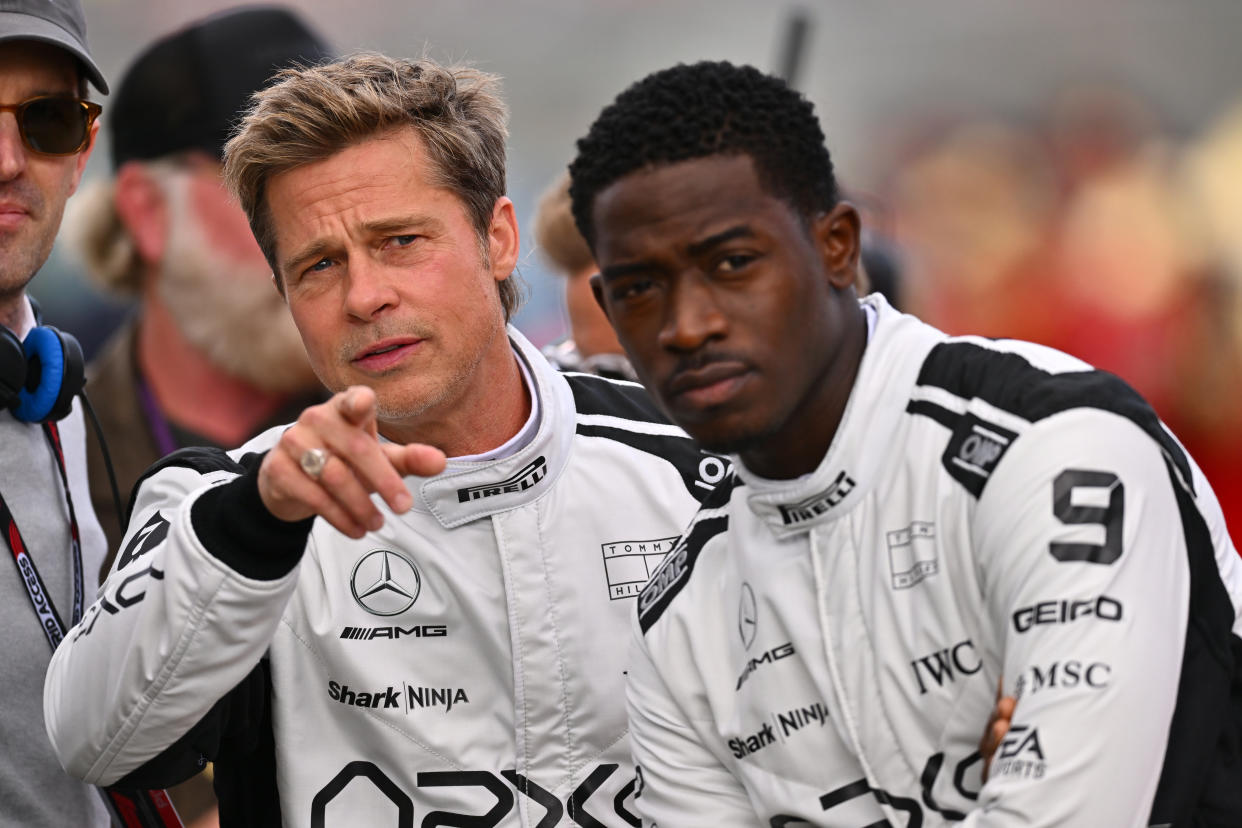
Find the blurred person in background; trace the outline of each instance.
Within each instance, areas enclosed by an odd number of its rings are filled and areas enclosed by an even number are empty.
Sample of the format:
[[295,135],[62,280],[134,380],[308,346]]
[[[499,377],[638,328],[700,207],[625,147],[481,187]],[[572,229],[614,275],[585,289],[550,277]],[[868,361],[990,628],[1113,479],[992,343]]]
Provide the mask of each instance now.
[[[241,208],[225,189],[220,172],[224,144],[250,98],[278,69],[294,64],[315,63],[332,54],[322,38],[293,13],[278,6],[227,11],[189,25],[148,45],[125,72],[111,101],[104,127],[109,131],[113,177],[85,187],[66,224],[67,236],[84,260],[91,277],[109,291],[139,300],[133,316],[112,337],[89,367],[87,390],[96,403],[124,504],[138,478],[159,458],[184,446],[234,447],[269,426],[291,420],[310,403],[326,396],[311,370],[297,332]],[[109,555],[102,574],[105,578],[123,535],[99,444],[92,434],[88,451],[92,498],[109,542]]]
[[54,756],[44,728],[42,690],[50,656],[89,603],[106,542],[93,512],[87,486],[83,413],[75,398],[82,386],[82,354],[75,341],[44,325],[27,296],[27,286],[46,261],[59,228],[66,202],[76,189],[97,135],[99,105],[86,101],[88,81],[104,94],[109,88],[87,49],[84,14],[79,0],[55,3],[28,0],[5,3],[0,10],[0,499],[0,519],[7,555],[15,563],[0,576],[0,627],[3,631],[4,692],[0,715],[0,825],[104,828],[110,821],[103,800],[93,788],[65,775]]
[[1218,196],[1238,174],[1219,135],[1203,142],[1188,165],[1178,142],[1162,131],[1154,113],[1134,94],[1111,85],[1079,84],[1060,92],[1044,117],[1026,125],[987,119],[952,124],[897,164],[890,188],[898,239],[910,272],[910,310],[948,332],[1023,338],[1061,349],[1122,377],[1142,393],[1199,461],[1217,493],[1229,526],[1242,531],[1242,444],[1235,427],[1240,406],[1233,391],[1242,383],[1227,312],[1234,292],[1223,252],[1238,220],[1230,198]]
[[564,296],[570,331],[565,339],[544,349],[545,356],[561,370],[591,373],[618,379],[632,380],[636,378],[609,322],[591,293],[590,278],[598,270],[588,247],[575,226],[570,207],[568,173],[561,173],[540,199],[534,222],[535,239],[541,253],[564,280]]

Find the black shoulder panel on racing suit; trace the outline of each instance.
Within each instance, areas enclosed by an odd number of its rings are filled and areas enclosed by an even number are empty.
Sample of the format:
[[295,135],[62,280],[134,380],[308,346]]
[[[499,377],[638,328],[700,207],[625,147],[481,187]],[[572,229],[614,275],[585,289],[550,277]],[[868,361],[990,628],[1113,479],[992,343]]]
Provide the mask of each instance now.
[[601,415],[617,418],[617,425],[577,424],[576,433],[583,436],[608,439],[665,460],[676,468],[688,492],[702,504],[715,487],[704,480],[703,463],[708,462],[723,475],[729,464],[727,460],[704,452],[686,435],[648,434],[641,426],[631,429],[626,427],[626,421],[638,424],[671,424],[644,389],[631,383],[617,382],[589,375],[564,375],[573,392],[578,415]]

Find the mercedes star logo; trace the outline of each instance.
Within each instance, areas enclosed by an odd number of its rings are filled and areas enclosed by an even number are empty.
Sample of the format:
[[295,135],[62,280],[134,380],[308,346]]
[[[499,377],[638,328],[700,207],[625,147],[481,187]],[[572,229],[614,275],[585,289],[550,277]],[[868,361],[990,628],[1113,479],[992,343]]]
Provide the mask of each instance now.
[[753,592],[749,584],[744,582],[742,588],[739,609],[739,616],[738,627],[741,639],[746,649],[750,648],[755,638],[757,626],[757,607]]
[[351,592],[358,605],[372,614],[379,616],[392,616],[402,613],[414,604],[421,590],[421,577],[413,562],[393,551],[378,549],[367,553],[356,564],[351,575]]

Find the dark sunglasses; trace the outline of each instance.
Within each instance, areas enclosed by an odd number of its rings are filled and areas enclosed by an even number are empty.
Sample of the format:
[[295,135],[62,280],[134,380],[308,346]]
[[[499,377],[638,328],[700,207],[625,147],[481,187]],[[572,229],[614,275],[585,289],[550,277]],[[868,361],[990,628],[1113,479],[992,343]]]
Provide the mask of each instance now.
[[14,113],[23,143],[32,152],[46,155],[63,156],[78,153],[86,147],[90,133],[90,127],[102,111],[102,107],[96,103],[67,96],[36,96],[14,104],[0,104],[0,112],[10,111]]

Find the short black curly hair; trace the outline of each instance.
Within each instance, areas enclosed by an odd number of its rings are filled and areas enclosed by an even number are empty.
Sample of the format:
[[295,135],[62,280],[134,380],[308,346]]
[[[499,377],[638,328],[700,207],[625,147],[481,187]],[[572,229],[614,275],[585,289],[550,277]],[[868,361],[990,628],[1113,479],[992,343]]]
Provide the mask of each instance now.
[[719,154],[745,154],[753,159],[760,182],[770,194],[784,200],[806,220],[835,206],[839,198],[832,162],[812,104],[781,80],[748,66],[706,61],[688,65],[682,64],[650,74],[621,93],[598,117],[585,136],[577,142],[578,154],[570,166],[572,209],[578,229],[594,250],[595,234],[591,214],[595,196],[625,175],[645,168]]

